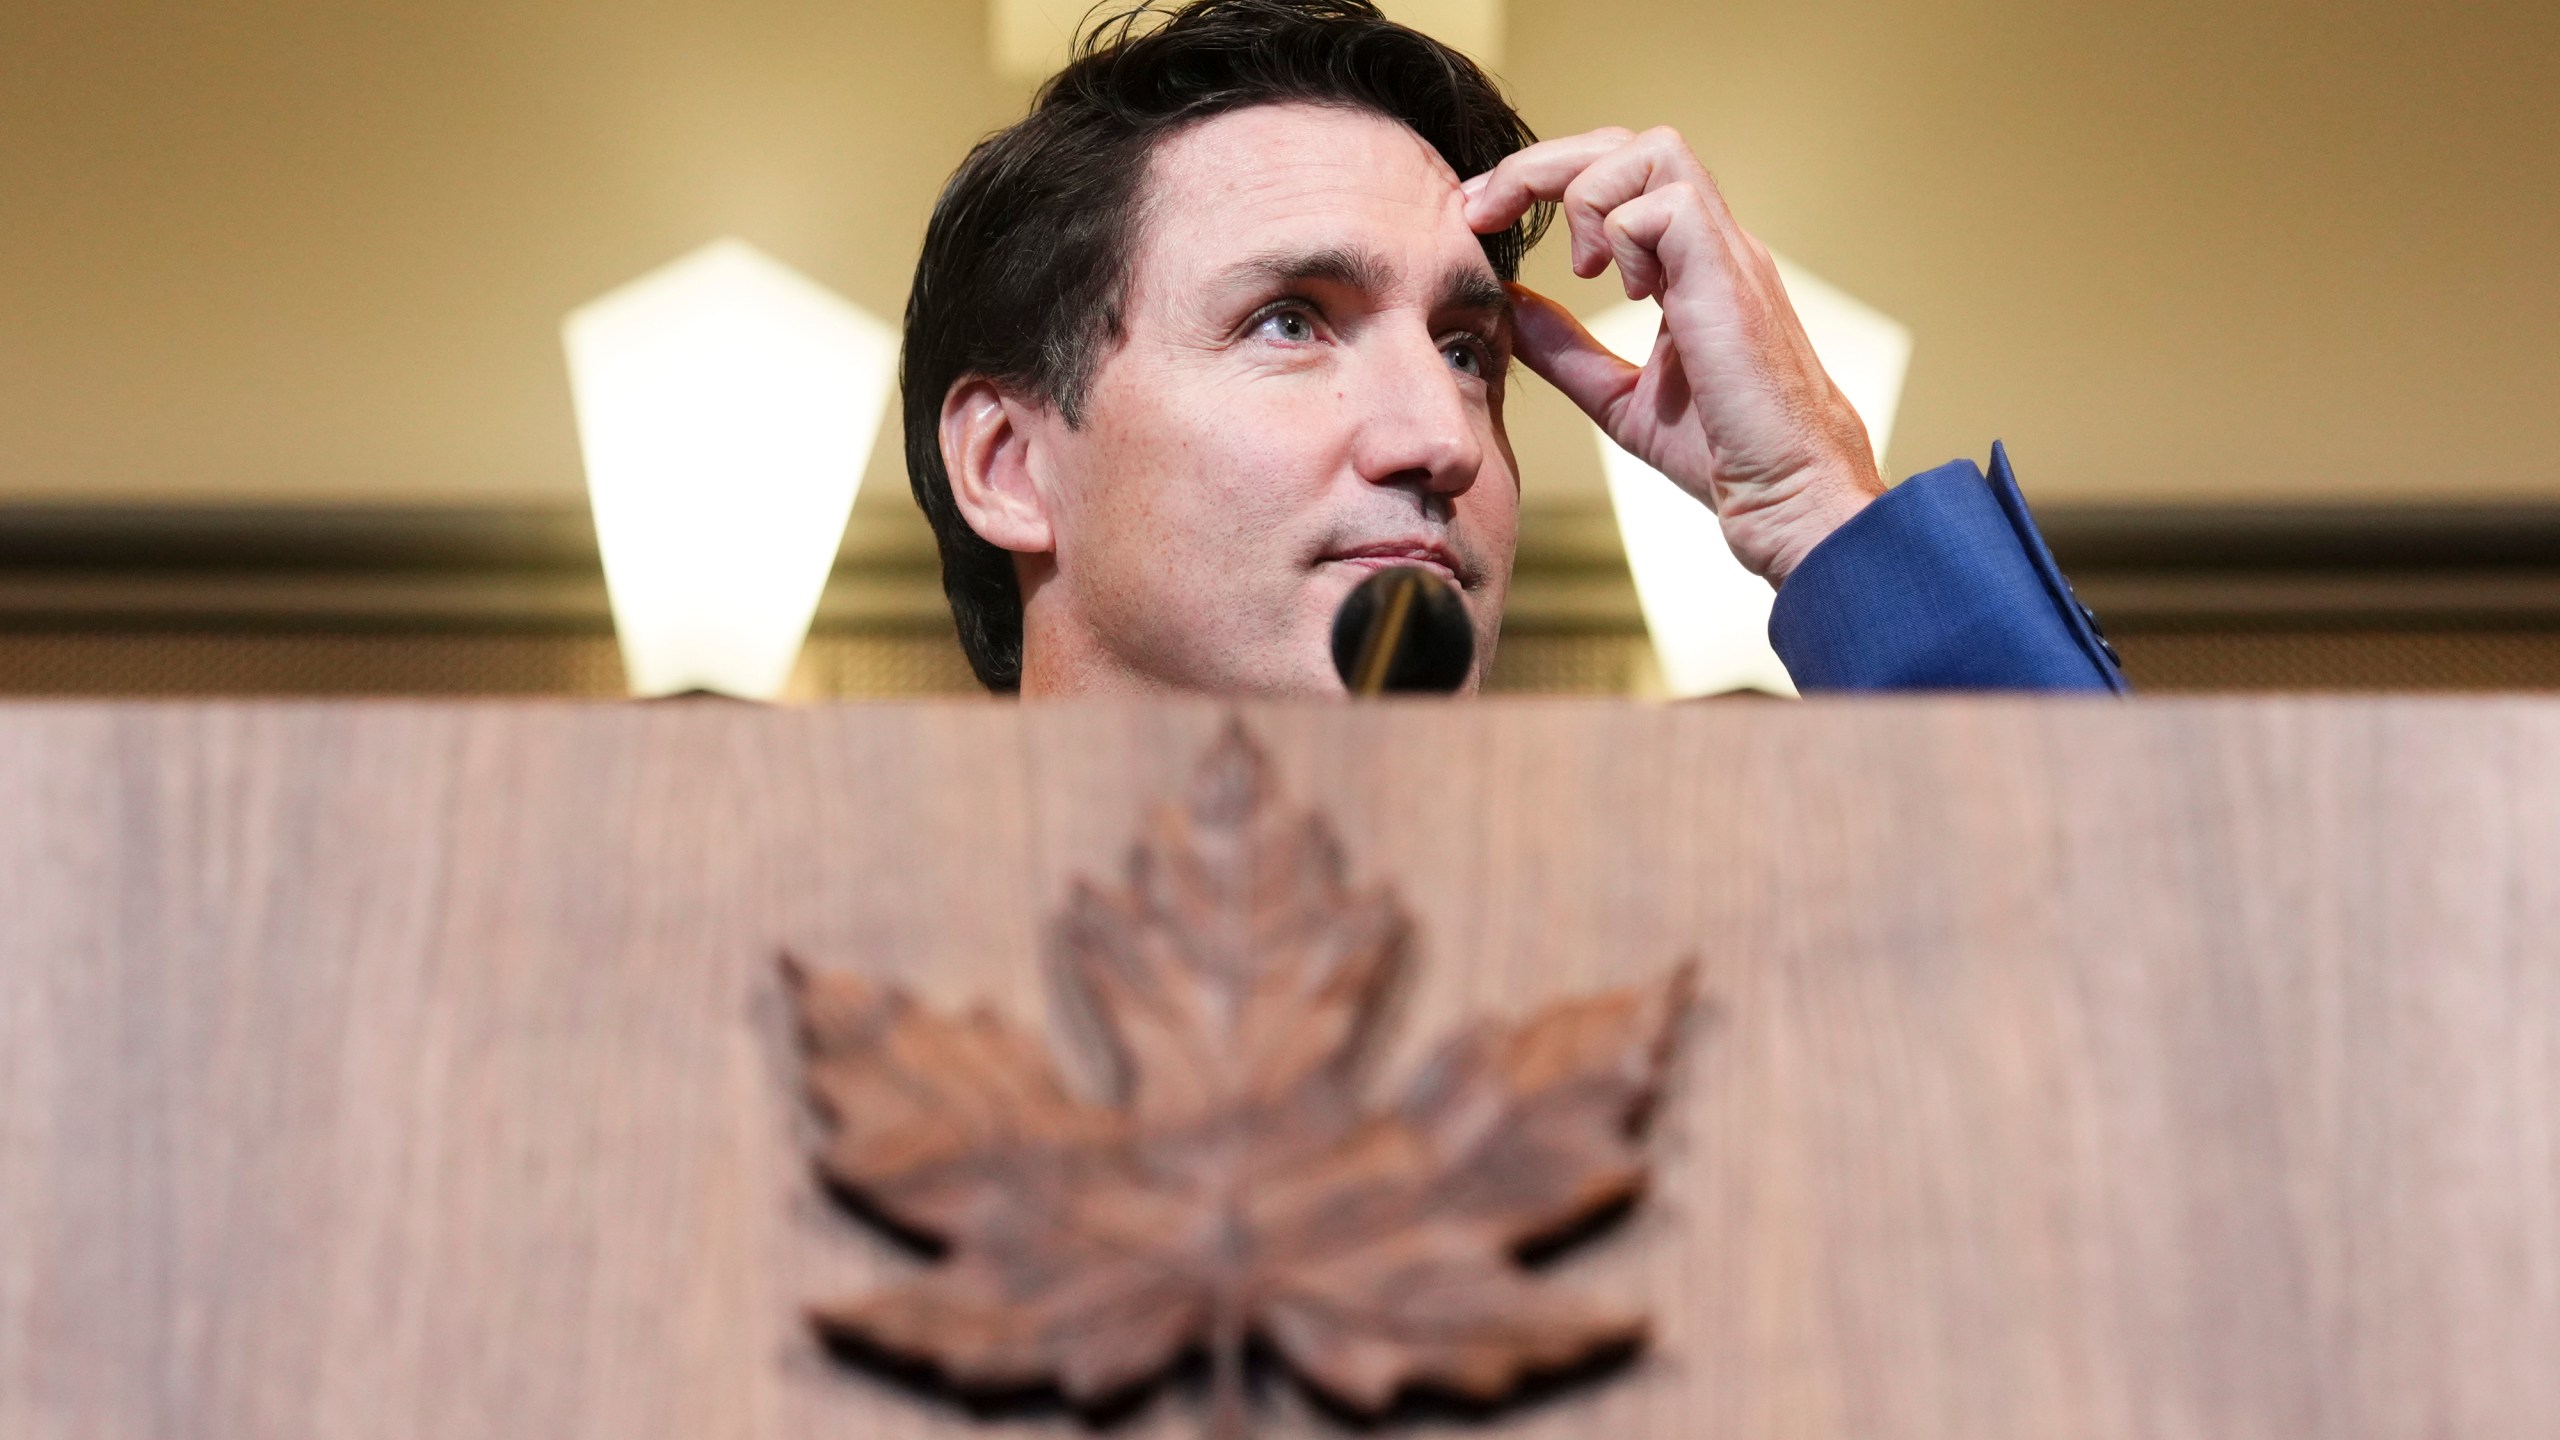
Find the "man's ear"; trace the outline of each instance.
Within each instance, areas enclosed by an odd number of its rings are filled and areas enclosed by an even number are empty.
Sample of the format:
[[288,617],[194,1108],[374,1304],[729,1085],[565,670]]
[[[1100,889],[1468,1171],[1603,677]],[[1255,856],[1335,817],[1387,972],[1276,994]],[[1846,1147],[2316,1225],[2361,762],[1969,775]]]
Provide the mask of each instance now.
[[946,393],[939,424],[940,447],[955,502],[967,523],[983,539],[1003,550],[1030,555],[1054,550],[1054,532],[1046,495],[1035,478],[1034,443],[1042,407],[1032,407],[984,377],[964,376]]

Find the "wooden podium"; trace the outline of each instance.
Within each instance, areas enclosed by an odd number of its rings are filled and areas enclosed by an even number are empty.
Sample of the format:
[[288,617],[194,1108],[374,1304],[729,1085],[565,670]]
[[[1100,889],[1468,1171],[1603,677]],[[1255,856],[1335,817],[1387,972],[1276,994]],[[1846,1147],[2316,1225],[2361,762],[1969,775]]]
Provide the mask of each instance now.
[[[1627,1221],[1564,1261],[1575,1284],[1651,1312],[1655,1345],[1626,1369],[1479,1422],[1420,1409],[1383,1433],[1930,1440],[2560,1436],[2560,705],[2527,701],[1907,702],[1643,707],[1542,701],[1245,709],[1288,797],[1331,815],[1355,876],[1392,881],[1418,921],[1421,977],[1399,1032],[1415,1045],[1462,1017],[1643,977],[1695,952],[1706,996],[1654,1134],[1656,1188]],[[779,711],[711,701],[624,705],[15,706],[0,710],[0,1437],[417,1440],[1082,1434],[1065,1414],[985,1417],[833,1360],[809,1338],[802,1308],[914,1269],[918,1259],[851,1218],[816,1186],[776,950],[1043,1022],[1042,937],[1076,875],[1114,875],[1148,805],[1175,794],[1229,710],[950,704]],[[1177,1383],[1109,1433],[1190,1436],[1197,1410]],[[1285,1384],[1262,1394],[1264,1435],[1337,1432]]]

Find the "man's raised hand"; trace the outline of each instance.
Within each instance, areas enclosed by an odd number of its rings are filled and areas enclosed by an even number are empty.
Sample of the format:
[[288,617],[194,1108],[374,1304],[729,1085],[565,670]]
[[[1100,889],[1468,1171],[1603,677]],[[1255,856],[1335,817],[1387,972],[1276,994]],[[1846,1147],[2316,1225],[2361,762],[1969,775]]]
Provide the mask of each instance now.
[[1677,133],[1664,127],[1639,134],[1614,128],[1533,144],[1465,183],[1469,225],[1480,234],[1508,227],[1538,201],[1558,202],[1569,231],[1574,273],[1591,279],[1614,263],[1629,298],[1656,298],[1665,316],[1651,355],[1637,367],[1599,345],[1565,308],[1521,286],[1512,286],[1519,357],[1582,408],[1612,439],[1714,508],[1736,558],[1753,571],[1779,584],[1813,547],[1883,490],[1864,424],[1821,366],[1788,300],[1770,253],[1735,221],[1709,174]]

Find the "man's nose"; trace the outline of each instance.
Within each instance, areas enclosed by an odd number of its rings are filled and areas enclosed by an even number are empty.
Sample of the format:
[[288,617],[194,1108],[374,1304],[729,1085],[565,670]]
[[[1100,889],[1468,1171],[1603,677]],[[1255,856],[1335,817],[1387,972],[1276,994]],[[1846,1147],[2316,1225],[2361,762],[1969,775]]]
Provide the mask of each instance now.
[[1375,336],[1360,379],[1365,412],[1360,418],[1356,465],[1363,478],[1375,484],[1413,489],[1424,494],[1454,498],[1474,484],[1483,462],[1483,443],[1474,413],[1461,387],[1464,383],[1433,336],[1409,332]]

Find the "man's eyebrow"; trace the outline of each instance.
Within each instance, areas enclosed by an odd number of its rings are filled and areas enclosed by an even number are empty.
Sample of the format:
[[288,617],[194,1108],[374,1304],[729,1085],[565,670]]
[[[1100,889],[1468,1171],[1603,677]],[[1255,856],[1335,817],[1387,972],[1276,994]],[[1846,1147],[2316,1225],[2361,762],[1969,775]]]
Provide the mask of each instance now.
[[1435,309],[1441,311],[1464,311],[1507,318],[1510,306],[1509,293],[1495,276],[1484,269],[1459,264],[1444,272],[1435,301]]
[[1226,272],[1232,278],[1284,284],[1314,281],[1334,284],[1374,295],[1391,291],[1399,278],[1396,268],[1382,257],[1368,251],[1344,247],[1329,247],[1314,250],[1266,252],[1244,260]]
[[[1227,270],[1228,280],[1284,285],[1311,282],[1334,284],[1372,296],[1393,291],[1401,276],[1394,264],[1371,251],[1340,246],[1301,251],[1273,251],[1250,257]],[[1502,283],[1486,269],[1461,263],[1443,271],[1433,299],[1434,313],[1456,312],[1482,316],[1496,330],[1508,329],[1511,298]]]

